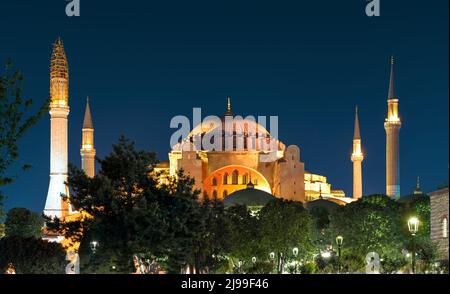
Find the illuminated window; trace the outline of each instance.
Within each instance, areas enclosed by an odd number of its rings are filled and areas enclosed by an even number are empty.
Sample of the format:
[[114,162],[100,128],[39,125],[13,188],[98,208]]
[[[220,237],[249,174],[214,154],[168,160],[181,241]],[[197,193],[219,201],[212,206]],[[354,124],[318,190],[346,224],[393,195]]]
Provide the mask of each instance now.
[[447,238],[448,236],[448,220],[445,216],[445,218],[443,218],[442,223],[442,236],[443,238]]
[[228,173],[225,173],[223,177],[223,184],[226,185],[228,184]]
[[213,186],[217,186],[217,179],[214,177],[212,180],[212,184]]
[[238,183],[238,178],[239,174],[237,170],[234,170],[232,174],[232,183],[233,185],[237,185]]
[[247,173],[243,175],[242,180],[242,184],[246,185],[248,182],[248,174]]

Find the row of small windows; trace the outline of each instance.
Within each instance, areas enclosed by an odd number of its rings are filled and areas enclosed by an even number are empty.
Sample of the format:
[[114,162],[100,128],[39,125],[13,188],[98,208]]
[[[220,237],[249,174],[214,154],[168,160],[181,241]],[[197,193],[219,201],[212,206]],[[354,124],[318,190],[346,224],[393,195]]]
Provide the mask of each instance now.
[[[222,181],[224,185],[232,184],[233,185],[238,185],[239,183],[239,172],[236,170],[234,170],[231,175],[231,182],[229,182],[229,174],[227,173],[224,174],[223,177]],[[249,175],[250,174],[246,173],[242,176],[241,183],[241,184],[245,185],[249,183]],[[218,181],[216,177],[215,176],[212,180],[212,184],[213,186],[217,186],[218,185]],[[256,180],[253,184],[257,184]]]

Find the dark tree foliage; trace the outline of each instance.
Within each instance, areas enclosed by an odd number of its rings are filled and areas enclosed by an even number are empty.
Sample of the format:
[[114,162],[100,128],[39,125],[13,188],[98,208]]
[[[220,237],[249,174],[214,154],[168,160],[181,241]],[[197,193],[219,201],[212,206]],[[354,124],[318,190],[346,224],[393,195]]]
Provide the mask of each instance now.
[[5,233],[7,237],[17,236],[25,238],[31,238],[29,237],[39,238],[43,237],[42,230],[44,226],[44,219],[41,214],[36,213],[29,210],[25,208],[13,208],[8,211],[5,223]]
[[65,251],[59,243],[44,241],[46,240],[38,239],[32,237],[28,238],[24,238],[16,236],[0,238],[0,272],[3,273],[5,272],[9,263],[12,263],[17,274],[61,274],[65,273],[65,268],[67,263],[65,260]]
[[[198,272],[208,271],[218,266],[218,259],[211,256],[219,256],[219,250],[226,242],[222,243],[221,227],[225,214],[222,204],[217,201],[199,201],[199,191],[194,190],[194,181],[180,171],[176,177],[169,178],[167,183],[161,184],[154,178],[153,167],[156,162],[154,153],[136,150],[134,143],[122,137],[114,147],[112,153],[103,159],[99,159],[100,171],[94,178],[88,178],[83,171],[71,166],[69,172],[69,185],[72,190],[71,202],[75,209],[89,215],[82,220],[59,224],[58,220],[48,221],[48,228],[62,231],[67,237],[81,241],[80,251],[82,272],[110,272],[113,267],[117,273],[128,273],[134,271],[132,256],[137,254],[140,258],[156,261],[169,273],[178,273],[188,265],[195,267]],[[95,255],[91,252],[89,244],[94,240],[100,243]]]
[[[8,60],[4,71],[0,73],[0,188],[5,185],[9,184],[14,181],[15,177],[6,175],[7,170],[13,163],[19,159],[18,142],[30,127],[34,125],[38,120],[48,109],[48,100],[36,112],[31,109],[33,104],[32,99],[24,98],[23,91],[23,76],[19,70],[14,70],[11,62]],[[22,169],[28,169],[30,165],[23,165]],[[0,190],[0,205],[3,197]]]
[[[331,216],[331,221],[330,228],[333,236],[341,235],[345,238],[342,250],[342,255],[352,254],[364,258],[369,252],[374,251],[378,253],[382,259],[395,259],[402,258],[401,254],[405,240],[405,236],[402,230],[402,221],[400,205],[394,200],[384,195],[372,195],[366,196],[355,202],[349,204],[336,210]],[[360,268],[363,269],[365,265],[361,263]],[[350,267],[354,268],[354,264]]]
[[258,227],[260,236],[259,241],[259,245],[262,252],[266,252],[266,255],[273,251],[277,257],[278,273],[285,262],[292,257],[292,251],[295,246],[299,249],[298,258],[309,256],[313,249],[312,242],[312,238],[313,222],[311,217],[303,206],[301,202],[290,201],[281,199],[274,199],[261,209],[258,215],[259,223]]
[[[228,244],[228,248],[227,252],[231,258],[231,266],[237,268],[239,261],[245,264],[251,263],[252,257],[257,257],[258,263],[267,259],[268,253],[263,251],[259,244],[261,233],[258,229],[258,219],[252,216],[246,206],[237,205],[227,208],[226,215],[227,223],[229,227],[228,229],[229,235],[227,236]],[[255,271],[258,269],[252,269]]]

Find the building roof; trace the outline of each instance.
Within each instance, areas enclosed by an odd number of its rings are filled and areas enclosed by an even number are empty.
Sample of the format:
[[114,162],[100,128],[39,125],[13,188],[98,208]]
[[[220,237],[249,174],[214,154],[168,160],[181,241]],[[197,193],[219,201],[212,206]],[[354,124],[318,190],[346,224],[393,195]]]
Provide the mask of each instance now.
[[260,207],[264,206],[269,202],[276,198],[271,194],[261,190],[252,188],[253,187],[248,187],[248,188],[234,192],[224,199],[223,202],[225,207],[230,207],[236,205],[245,205],[248,207]]

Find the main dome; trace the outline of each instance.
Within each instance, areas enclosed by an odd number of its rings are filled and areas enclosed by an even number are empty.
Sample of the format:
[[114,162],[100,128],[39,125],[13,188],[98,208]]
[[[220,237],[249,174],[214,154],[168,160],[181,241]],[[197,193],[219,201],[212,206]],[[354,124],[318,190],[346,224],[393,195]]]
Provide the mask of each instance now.
[[[256,151],[266,151],[260,142],[265,142],[265,145],[274,144],[271,146],[277,146],[277,151],[285,151],[285,145],[270,135],[269,131],[262,125],[257,122],[254,117],[248,116],[244,118],[241,116],[234,116],[231,112],[231,108],[229,103],[228,109],[225,115],[221,117],[213,116],[208,116],[200,123],[195,126],[185,138],[173,147],[173,151],[192,150],[197,150],[212,151],[208,146],[204,146],[205,138],[210,144],[214,144],[214,137],[221,136],[222,140],[222,151],[225,150],[225,141],[232,138],[233,146],[232,151],[252,149]],[[239,141],[242,141],[243,146],[239,146]],[[201,144],[198,143],[200,140]]]

